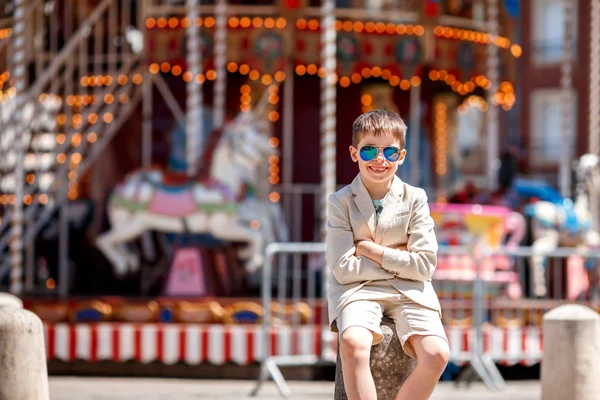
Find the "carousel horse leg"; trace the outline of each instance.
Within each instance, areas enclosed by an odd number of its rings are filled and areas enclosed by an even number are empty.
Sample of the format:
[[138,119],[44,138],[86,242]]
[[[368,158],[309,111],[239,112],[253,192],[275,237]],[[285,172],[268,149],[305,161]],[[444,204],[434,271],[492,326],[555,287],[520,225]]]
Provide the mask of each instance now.
[[210,223],[210,232],[216,238],[232,242],[241,242],[248,243],[247,248],[242,250],[239,254],[241,258],[245,260],[246,270],[252,273],[262,266],[263,260],[264,241],[262,236],[259,232],[240,224],[235,216],[231,217],[224,214],[216,214],[212,216]]
[[111,227],[111,230],[103,233],[96,238],[96,245],[111,263],[119,276],[123,276],[127,272],[127,268],[131,258],[128,252],[124,252],[124,248],[122,244],[140,236],[147,228],[146,220],[144,216],[140,214],[136,214],[123,223]]
[[132,250],[130,246],[126,243],[120,243],[119,247],[121,254],[123,254],[127,261],[127,265],[130,269],[131,272],[135,272],[139,269],[140,265],[140,259],[136,252]]
[[537,226],[534,222],[534,235],[535,239],[532,245],[533,254],[530,260],[531,264],[531,276],[530,281],[532,285],[533,294],[537,297],[543,297],[547,295],[547,286],[545,280],[545,265],[546,257],[542,254],[552,251],[558,246],[559,240],[559,234],[556,230]]
[[[112,230],[120,230],[120,226],[127,224],[132,217],[132,213],[123,209],[110,209],[109,207],[108,214],[110,225]],[[138,270],[140,266],[140,258],[127,243],[121,243],[117,245],[120,253],[127,260],[126,264],[133,273]],[[114,265],[114,262],[110,262]]]

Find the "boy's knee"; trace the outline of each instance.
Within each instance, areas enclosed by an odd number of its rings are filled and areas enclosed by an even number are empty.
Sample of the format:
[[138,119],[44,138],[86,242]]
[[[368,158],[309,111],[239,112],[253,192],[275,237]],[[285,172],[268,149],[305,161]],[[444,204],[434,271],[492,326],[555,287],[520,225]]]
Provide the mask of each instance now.
[[448,347],[445,342],[440,344],[440,346],[430,349],[425,353],[424,362],[433,370],[439,371],[440,373],[444,371],[449,361],[450,357],[450,352]]
[[373,341],[373,334],[368,329],[360,327],[349,327],[340,335],[340,351],[342,356],[357,358],[368,358],[369,357]]
[[450,353],[448,347],[442,347],[430,354],[431,363],[433,368],[443,372],[447,365],[450,359]]
[[426,337],[415,337],[416,340],[413,346],[416,350],[419,363],[424,364],[428,369],[437,371],[442,373],[446,367],[450,359],[450,352],[448,344],[444,339],[436,336],[430,336]]

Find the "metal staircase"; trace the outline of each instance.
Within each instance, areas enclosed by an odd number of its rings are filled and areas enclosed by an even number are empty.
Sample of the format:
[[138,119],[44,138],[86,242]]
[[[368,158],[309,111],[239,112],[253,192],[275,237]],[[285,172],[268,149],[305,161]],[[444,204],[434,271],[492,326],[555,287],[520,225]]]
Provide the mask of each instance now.
[[[0,18],[0,77],[2,83],[0,98],[0,256],[0,282],[10,270],[10,291],[19,294],[23,289],[23,243],[31,242],[56,211],[77,196],[77,181],[103,150],[141,99],[141,86],[145,70],[141,60],[143,20],[130,12],[140,3],[134,0],[81,0],[73,1],[14,0],[15,7]],[[32,277],[26,277],[26,290],[31,289]],[[8,256],[9,245],[12,255]]]

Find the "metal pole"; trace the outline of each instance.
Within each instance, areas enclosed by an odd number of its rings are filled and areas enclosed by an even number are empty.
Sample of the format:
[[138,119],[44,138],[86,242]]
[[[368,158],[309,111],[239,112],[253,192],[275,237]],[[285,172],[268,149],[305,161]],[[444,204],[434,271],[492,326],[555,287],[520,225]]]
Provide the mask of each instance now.
[[489,108],[487,115],[487,182],[489,190],[495,190],[497,179],[496,173],[499,162],[498,157],[499,153],[498,149],[499,113],[498,105],[493,103],[493,99],[498,87],[499,73],[498,68],[499,64],[498,47],[495,43],[498,33],[498,0],[487,0],[488,16],[488,29],[490,40],[487,50],[488,54],[487,66],[488,68],[487,74],[491,84],[487,93]]
[[[58,240],[59,246],[59,270],[58,283],[59,287],[58,290],[60,298],[65,298],[69,295],[71,277],[70,270],[69,244],[70,236],[69,232],[68,209],[68,201],[63,201],[59,208],[59,236]],[[67,181],[62,183],[66,185]]]
[[[152,122],[153,100],[153,84],[152,75],[146,69],[142,85],[143,96],[142,97],[142,147],[141,162],[143,170],[149,170],[152,163]],[[146,16],[146,12],[148,5],[148,1],[146,0],[139,4],[140,8],[138,16],[141,20],[138,20],[138,28],[142,29],[144,37],[148,37],[148,29],[145,23]],[[144,65],[148,66],[148,51],[144,51],[142,57]],[[128,20],[123,22],[127,24]]]
[[410,132],[407,133],[410,135],[410,150],[411,154],[409,159],[411,176],[410,177],[412,185],[419,185],[420,171],[420,163],[426,162],[425,160],[421,160],[420,155],[420,117],[421,111],[420,107],[421,87],[419,86],[411,85],[410,94]]
[[573,26],[573,2],[570,0],[564,0],[564,28],[565,32],[564,36],[563,59],[561,67],[561,84],[563,101],[562,116],[562,138],[563,148],[560,154],[559,185],[562,197],[571,197],[571,173],[573,134],[573,128],[571,122],[572,118],[572,98],[571,94],[572,88],[572,52],[573,40],[572,36]]
[[226,94],[227,72],[226,66],[227,56],[226,50],[227,42],[227,27],[228,23],[227,12],[227,0],[217,0],[215,11],[216,15],[215,24],[216,29],[215,34],[215,46],[214,50],[216,77],[214,85],[214,110],[213,129],[218,129],[223,126],[225,117],[226,99]]
[[[590,23],[591,30],[590,35],[590,76],[589,81],[590,87],[589,101],[590,105],[589,112],[589,153],[593,154],[600,155],[600,0],[591,0]],[[589,189],[590,209],[592,217],[593,230],[597,231],[600,227],[600,199],[598,198],[600,195],[599,188],[591,186]]]
[[14,174],[15,180],[15,200],[12,217],[12,239],[10,244],[11,256],[11,267],[10,292],[16,295],[21,294],[23,285],[22,281],[23,271],[23,217],[24,177],[24,155],[27,144],[23,121],[21,120],[27,82],[26,59],[26,45],[25,18],[27,5],[25,0],[14,0],[15,9],[14,14],[12,59],[13,65],[12,77],[17,94],[15,100],[16,104],[15,111],[16,115],[14,124],[15,134],[15,143],[14,150],[16,154],[16,162]]
[[[282,159],[283,169],[282,174],[283,200],[283,204],[288,226],[292,225],[292,201],[293,195],[291,191],[293,180],[294,142],[293,136],[294,128],[294,89],[295,75],[291,57],[287,56],[286,58],[284,71],[285,75],[285,79],[283,83],[283,105],[282,128]],[[289,22],[286,32],[291,44],[293,36],[293,28]],[[300,236],[294,236],[292,233],[292,240],[300,240]]]
[[[321,134],[321,239],[324,243],[326,237],[328,197],[336,190],[336,93],[337,86],[336,63],[336,35],[334,9],[336,0],[322,0],[321,40],[322,48],[321,52],[322,66],[326,71],[321,81],[321,124],[320,128]],[[327,336],[323,336],[321,342],[321,353],[331,347],[331,339]],[[325,264],[322,275],[323,295],[326,296],[325,282],[328,278],[329,270]],[[321,325],[325,325],[324,312],[321,319]]]
[[150,169],[152,161],[152,120],[153,98],[153,81],[150,73],[146,72],[144,75],[143,85],[142,89],[144,94],[142,97],[142,168],[146,170]]
[[336,185],[336,82],[336,36],[334,10],[335,0],[322,0],[321,40],[322,48],[321,54],[322,66],[326,71],[321,81],[321,202],[321,236],[324,241],[326,234],[328,196],[335,191]]
[[203,101],[202,84],[200,79],[200,75],[202,68],[202,61],[200,33],[198,21],[199,13],[199,0],[186,0],[186,4],[188,12],[189,24],[186,31],[187,37],[187,59],[188,71],[192,73],[192,78],[187,85],[187,118],[186,122],[187,170],[189,176],[195,175],[198,163],[198,157],[202,152],[202,105]]

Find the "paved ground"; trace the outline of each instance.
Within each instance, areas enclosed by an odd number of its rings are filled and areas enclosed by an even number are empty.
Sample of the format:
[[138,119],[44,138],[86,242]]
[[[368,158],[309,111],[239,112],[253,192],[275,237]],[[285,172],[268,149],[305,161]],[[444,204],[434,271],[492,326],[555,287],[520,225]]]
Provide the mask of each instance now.
[[[256,398],[252,398],[247,395],[254,386],[252,381],[152,379],[144,378],[94,378],[50,377],[50,400],[190,400],[203,399],[207,400],[252,399],[281,399],[273,383],[266,384]],[[458,389],[447,383],[440,383],[431,400],[502,400],[506,399],[539,400],[539,381],[526,381],[524,382],[509,382],[507,388],[502,392],[490,392],[481,383],[476,383],[469,389],[462,388]],[[331,400],[333,396],[333,382],[289,382],[292,393],[291,400]]]

